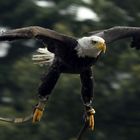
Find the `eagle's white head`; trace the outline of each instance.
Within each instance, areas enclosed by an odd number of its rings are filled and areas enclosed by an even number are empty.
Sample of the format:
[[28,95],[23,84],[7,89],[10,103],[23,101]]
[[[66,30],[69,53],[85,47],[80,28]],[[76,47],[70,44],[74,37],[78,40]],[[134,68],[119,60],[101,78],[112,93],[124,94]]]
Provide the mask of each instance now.
[[81,57],[86,57],[84,56],[92,57],[96,58],[101,52],[105,53],[106,51],[106,47],[105,40],[103,38],[96,36],[91,36],[89,37],[83,37],[77,40],[78,42],[78,44],[76,48],[78,56]]

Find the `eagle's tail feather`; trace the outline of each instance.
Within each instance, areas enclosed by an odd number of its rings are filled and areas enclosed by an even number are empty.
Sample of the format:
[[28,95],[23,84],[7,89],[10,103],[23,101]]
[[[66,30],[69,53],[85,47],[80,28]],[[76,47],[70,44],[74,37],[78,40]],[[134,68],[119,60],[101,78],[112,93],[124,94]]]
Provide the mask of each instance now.
[[38,64],[42,66],[43,65],[51,65],[54,59],[54,54],[47,50],[49,49],[45,48],[40,48],[36,51],[38,52],[32,56],[32,60],[34,61],[34,64]]

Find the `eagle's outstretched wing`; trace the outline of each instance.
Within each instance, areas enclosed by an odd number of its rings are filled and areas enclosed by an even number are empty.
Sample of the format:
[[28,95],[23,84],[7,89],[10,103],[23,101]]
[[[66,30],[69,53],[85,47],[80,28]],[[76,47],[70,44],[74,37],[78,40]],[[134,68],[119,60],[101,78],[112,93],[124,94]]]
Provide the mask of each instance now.
[[106,44],[108,44],[118,40],[126,38],[132,38],[131,47],[135,47],[136,49],[140,49],[140,27],[131,27],[121,26],[117,26],[115,27],[101,31],[97,32],[91,32],[92,35],[96,35],[103,38],[104,40],[105,38]]
[[46,42],[49,40],[50,42],[51,40],[55,42],[55,41],[62,42],[71,41],[75,41],[75,38],[73,38],[69,36],[64,35],[49,29],[44,28],[37,26],[32,26],[28,27],[22,28],[17,29],[9,30],[0,33],[0,41],[9,41],[21,39],[30,39],[34,38],[42,40]]

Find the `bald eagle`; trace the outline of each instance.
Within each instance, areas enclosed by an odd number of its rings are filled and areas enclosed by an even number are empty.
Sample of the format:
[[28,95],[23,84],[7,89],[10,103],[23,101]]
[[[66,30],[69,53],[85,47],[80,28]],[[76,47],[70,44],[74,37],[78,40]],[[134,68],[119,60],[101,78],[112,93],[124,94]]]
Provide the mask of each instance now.
[[102,53],[105,53],[108,45],[113,42],[121,39],[128,38],[132,38],[131,46],[137,49],[140,49],[140,27],[127,27],[119,26],[111,28],[98,31],[91,32],[89,36],[87,36],[80,38],[71,37],[66,35],[61,34],[52,30],[44,28],[37,26],[32,26],[28,27],[10,30],[0,33],[0,41],[11,41],[21,39],[30,39],[32,38],[40,40],[44,45],[45,43],[45,48],[40,48],[37,50],[37,54],[33,55],[33,59],[35,63],[40,64],[44,64],[49,65],[48,71],[44,76],[40,85],[38,89],[39,102],[35,108],[33,116],[33,122],[39,121],[42,117],[43,111],[51,93],[58,79],[62,73],[66,73],[79,74],[81,82],[81,92],[83,103],[85,110],[85,120],[92,131],[94,127],[94,115],[95,111],[92,107],[93,96],[94,92],[94,80],[93,73],[91,66],[95,64]]

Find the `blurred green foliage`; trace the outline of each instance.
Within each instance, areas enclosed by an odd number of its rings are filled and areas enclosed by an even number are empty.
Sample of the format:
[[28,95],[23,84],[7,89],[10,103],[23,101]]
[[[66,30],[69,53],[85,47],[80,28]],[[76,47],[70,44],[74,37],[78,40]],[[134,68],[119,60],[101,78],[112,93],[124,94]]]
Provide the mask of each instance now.
[[[108,46],[108,50],[106,55],[102,56],[94,68],[94,73],[96,80],[96,86],[93,105],[96,110],[95,127],[95,131],[87,133],[84,138],[84,140],[92,139],[93,140],[140,140],[140,85],[139,87],[140,79],[140,52],[130,48],[126,39],[126,42],[121,41]],[[136,0],[87,0],[81,1],[83,0],[45,0],[48,2],[53,2],[53,6],[49,7],[41,7],[36,5],[36,0],[0,0],[0,27],[15,28],[33,25],[37,25],[49,28],[70,35],[79,37],[87,32],[107,28],[118,25],[133,26],[139,26],[140,20],[139,8],[140,6],[140,1]],[[48,103],[43,118],[40,123],[35,124],[29,123],[21,125],[16,125],[0,122],[0,139],[3,140],[11,139],[18,140],[46,140],[75,140],[77,134],[83,122],[82,118],[83,112],[82,103],[80,97],[80,86],[79,75],[62,74],[62,75],[58,82],[49,102]],[[6,116],[21,116],[30,113],[30,112],[37,101],[37,89],[40,82],[41,73],[47,72],[47,68],[34,65],[31,60],[31,54],[37,47],[43,45],[39,42],[35,42],[31,41],[26,41],[10,43],[11,47],[9,50],[8,56],[0,59],[0,115]],[[76,12],[65,12],[72,6],[78,7],[83,6],[92,9],[98,16],[100,20],[99,21],[89,20],[78,21],[75,17]],[[65,14],[61,14],[62,9]]]

